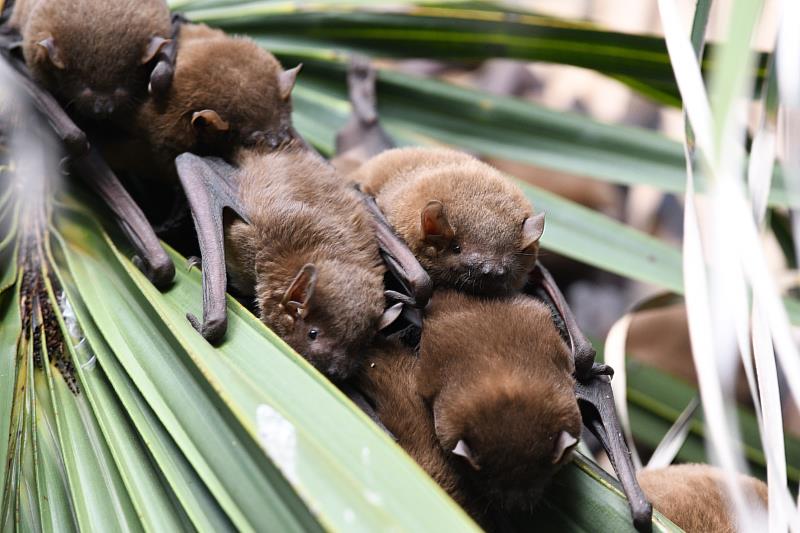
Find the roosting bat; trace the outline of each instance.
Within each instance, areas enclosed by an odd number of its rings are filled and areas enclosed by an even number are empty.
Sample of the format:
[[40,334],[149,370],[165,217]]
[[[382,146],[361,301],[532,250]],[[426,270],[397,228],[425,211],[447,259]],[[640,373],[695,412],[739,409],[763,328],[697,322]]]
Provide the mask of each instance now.
[[533,209],[520,190],[494,169],[470,156],[453,150],[430,148],[404,148],[387,151],[375,157],[353,173],[352,177],[361,184],[364,191],[375,196],[378,204],[393,227],[405,241],[432,278],[434,285],[487,295],[510,294],[522,288],[536,259],[538,243],[544,228],[544,214],[533,214]]
[[[638,473],[638,480],[655,508],[688,533],[716,532],[731,533],[742,530],[735,523],[736,510],[732,508],[732,502],[727,494],[723,472],[712,466],[700,464],[684,464],[651,470],[645,469]],[[743,475],[738,475],[738,481],[749,503],[765,512],[768,496],[768,488],[762,481]]]
[[463,470],[492,504],[507,508],[525,507],[536,501],[552,475],[569,457],[580,436],[581,419],[574,391],[573,362],[569,349],[557,330],[547,306],[531,298],[520,295],[504,299],[482,299],[453,291],[435,292],[426,313],[419,352],[420,361],[417,370],[419,392],[432,408],[437,436],[442,447],[460,457]]
[[[144,90],[150,68],[155,61],[159,70],[149,82],[163,89],[170,84],[170,64],[175,45],[167,38],[173,29],[164,2],[146,2],[139,5],[118,3],[59,1],[22,1],[15,4],[10,20],[4,25],[0,42],[0,56],[13,66],[20,83],[29,93],[36,107],[47,117],[72,157],[72,165],[103,198],[113,211],[138,254],[134,260],[155,285],[163,287],[174,277],[174,267],[143,214],[96,150],[89,150],[85,133],[74,123],[46,88],[52,88],[73,109],[84,117],[98,118],[124,115],[133,110],[134,104]],[[21,46],[29,65],[24,64],[14,53]],[[21,42],[15,40],[16,32],[21,32]],[[166,16],[166,25],[158,21]],[[34,79],[46,86],[41,88]]]
[[284,71],[273,56],[250,39],[229,37],[222,31],[198,24],[183,24],[179,32],[180,52],[176,59],[174,80],[169,89],[157,97],[147,100],[138,110],[133,120],[133,136],[104,143],[102,149],[113,168],[133,174],[135,186],[143,191],[155,186],[166,193],[155,199],[148,195],[143,200],[150,216],[159,221],[162,228],[180,224],[186,214],[186,206],[173,161],[182,152],[222,156],[230,159],[240,147],[250,147],[268,151],[292,137],[290,93],[299,68]]
[[[145,95],[154,62],[164,58],[159,55],[170,42],[172,31],[169,9],[163,0],[142,0],[135,2],[96,0],[23,0],[16,3],[9,25],[21,34],[24,57],[33,79],[56,95],[68,107],[83,118],[98,119],[114,118],[123,121],[131,116],[137,102]],[[161,88],[164,83],[160,74],[157,85]]]
[[290,95],[301,65],[285,71],[273,55],[248,38],[227,36],[224,32],[197,24],[184,24],[180,31],[180,47],[176,62],[174,80],[162,98],[148,100],[140,108],[134,121],[136,136],[147,141],[158,161],[170,171],[176,156],[184,152],[220,156],[230,160],[241,146],[270,151],[293,138]]
[[[224,295],[227,263],[231,282],[240,292],[254,296],[262,320],[319,369],[333,379],[347,378],[357,368],[360,351],[382,326],[382,317],[393,317],[393,310],[384,313],[383,267],[374,231],[374,222],[357,191],[339,177],[331,166],[299,141],[291,141],[278,150],[266,154],[244,149],[237,157],[238,169],[231,168],[219,160],[208,160],[189,153],[177,157],[176,165],[191,207],[201,247],[204,285],[204,318],[202,324],[190,316],[197,329],[209,340],[218,340],[224,332],[226,320]],[[229,206],[243,217],[223,225],[222,210]]]

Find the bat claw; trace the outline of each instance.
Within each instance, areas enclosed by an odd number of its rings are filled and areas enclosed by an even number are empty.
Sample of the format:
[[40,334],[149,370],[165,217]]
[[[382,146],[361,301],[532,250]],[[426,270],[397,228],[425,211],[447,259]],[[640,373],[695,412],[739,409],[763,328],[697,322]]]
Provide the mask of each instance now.
[[192,313],[187,313],[186,318],[194,328],[196,330],[211,344],[215,344],[219,342],[225,334],[227,327],[227,318],[225,317],[207,320],[201,323]]
[[200,258],[196,256],[192,256],[187,259],[186,265],[187,271],[189,271],[193,268],[201,268],[202,262],[201,258]]

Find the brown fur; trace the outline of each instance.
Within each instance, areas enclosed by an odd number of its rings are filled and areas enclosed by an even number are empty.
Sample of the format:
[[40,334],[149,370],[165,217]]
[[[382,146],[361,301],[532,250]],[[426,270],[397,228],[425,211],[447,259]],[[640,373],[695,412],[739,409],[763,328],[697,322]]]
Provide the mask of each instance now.
[[[267,155],[244,151],[239,162],[238,183],[240,196],[252,225],[235,222],[226,230],[226,257],[232,284],[245,293],[255,295],[261,319],[320,370],[333,378],[346,378],[356,369],[361,349],[374,335],[384,307],[383,284],[384,267],[380,258],[370,216],[355,190],[337,175],[331,166],[310,151],[290,147]],[[297,273],[307,263],[315,264],[318,272],[318,280],[311,300],[310,313],[302,319],[293,319],[280,302]],[[319,336],[313,342],[307,337],[311,327],[319,330]]]
[[462,460],[462,464],[490,501],[510,507],[531,506],[559,466],[552,464],[554,441],[562,430],[576,438],[580,437],[581,419],[574,393],[573,364],[569,350],[554,325],[549,308],[531,298],[520,296],[499,300],[485,300],[452,291],[434,293],[424,324],[418,370],[418,390],[433,409],[436,433],[443,448],[451,451],[461,438],[467,443],[480,470],[474,471]]
[[[391,223],[429,273],[436,285],[457,288],[476,293],[494,294],[511,292],[521,289],[535,261],[538,247],[522,251],[522,223],[533,214],[533,209],[520,190],[493,168],[466,154],[451,150],[436,148],[402,148],[387,151],[373,158],[352,175],[361,184],[365,191],[376,196],[377,202]],[[439,250],[424,240],[420,219],[422,210],[431,199],[443,203],[449,221],[455,232],[454,242]],[[504,269],[504,274],[486,275],[483,270]],[[453,249],[454,244],[460,245],[460,253]]]
[[[639,483],[653,506],[677,525],[689,533],[703,533],[708,532],[733,533],[738,531],[725,489],[724,473],[719,469],[708,465],[696,464],[683,464],[660,469],[640,471],[638,475]],[[767,486],[761,481],[748,476],[740,475],[738,479],[749,502],[757,506],[766,507],[768,496]]]
[[[34,78],[55,93],[70,108],[85,116],[97,116],[95,105],[102,101],[112,104],[115,118],[124,117],[134,110],[135,102],[146,95],[148,67],[141,62],[151,38],[155,36],[171,38],[171,25],[169,11],[164,0],[115,1],[101,0],[31,0],[17,4],[12,21],[22,32],[24,56]],[[36,44],[52,36],[65,69],[56,68],[43,47]]]
[[[189,151],[203,155],[230,156],[232,150],[240,146],[256,146],[262,143],[287,138],[291,125],[291,102],[281,98],[279,87],[280,64],[273,55],[248,38],[227,36],[224,32],[203,25],[187,24],[182,27],[173,83],[163,103],[150,100],[143,105],[136,119],[136,128],[165,162],[169,163],[180,153]],[[231,128],[225,132],[199,130],[192,125],[193,113],[209,109],[214,110]]]
[[440,446],[434,431],[433,417],[417,391],[416,378],[418,359],[410,349],[397,342],[381,340],[371,346],[357,379],[357,386],[371,402],[379,419],[396,437],[400,446],[462,507],[469,507],[469,501],[463,481],[453,460]]

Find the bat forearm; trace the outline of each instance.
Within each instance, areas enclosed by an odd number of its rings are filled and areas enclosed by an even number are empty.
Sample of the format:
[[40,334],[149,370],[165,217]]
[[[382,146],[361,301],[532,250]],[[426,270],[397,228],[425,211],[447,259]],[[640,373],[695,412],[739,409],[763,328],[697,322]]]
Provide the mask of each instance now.
[[72,165],[77,172],[104,201],[113,212],[120,226],[138,254],[134,261],[156,287],[162,288],[170,284],[176,271],[173,263],[161,245],[150,224],[139,207],[130,196],[117,177],[98,153],[92,148],[88,154],[73,161]]

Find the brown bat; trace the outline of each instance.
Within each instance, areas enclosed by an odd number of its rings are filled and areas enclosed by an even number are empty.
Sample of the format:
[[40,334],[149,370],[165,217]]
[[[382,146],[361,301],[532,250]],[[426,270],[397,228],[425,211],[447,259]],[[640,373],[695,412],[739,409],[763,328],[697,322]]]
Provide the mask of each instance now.
[[149,100],[141,107],[135,119],[136,136],[145,139],[162,164],[171,170],[174,159],[180,153],[187,152],[231,158],[240,147],[274,149],[292,138],[291,107],[290,95],[301,66],[285,71],[273,55],[248,38],[227,36],[224,32],[197,24],[184,24],[180,31],[180,44],[175,66],[175,74],[171,85],[162,98]]
[[441,148],[402,148],[387,151],[373,158],[351,175],[367,193],[373,195],[389,221],[431,276],[435,286],[449,287],[472,293],[492,295],[508,294],[520,290],[536,260],[539,239],[544,229],[544,213],[534,215],[533,209],[520,190],[493,168],[464,153]]
[[[688,533],[716,532],[733,533],[740,530],[736,525],[735,512],[731,507],[732,503],[726,493],[724,475],[720,469],[705,464],[683,464],[652,470],[644,469],[637,474],[639,482],[655,508]],[[765,483],[749,476],[739,475],[738,480],[750,504],[765,511],[768,498],[768,489]]]
[[432,297],[423,326],[417,375],[419,392],[432,409],[436,433],[441,447],[459,458],[463,471],[482,492],[489,503],[505,508],[527,507],[536,501],[554,472],[568,460],[580,437],[581,417],[575,394],[574,366],[571,354],[554,323],[550,309],[542,303],[524,296],[487,300],[453,291],[438,291]]
[[[333,168],[300,141],[292,141],[277,151],[266,154],[244,149],[237,157],[239,169],[232,169],[220,160],[206,159],[187,153],[177,157],[176,165],[191,206],[201,245],[204,282],[204,319],[202,324],[190,318],[208,340],[218,340],[225,331],[225,267],[219,265],[221,258],[226,258],[231,284],[243,293],[254,297],[262,320],[321,371],[333,379],[344,379],[354,372],[360,359],[359,352],[381,328],[385,304],[383,283],[384,267],[380,257],[372,216],[366,208],[359,193],[338,176]],[[224,250],[220,238],[223,227],[221,211],[224,206],[231,207],[244,217],[226,224]]]
[[[96,0],[25,0],[17,4],[8,25],[21,33],[23,54],[33,79],[52,92],[69,108],[84,118],[99,119],[117,118],[122,121],[132,113],[145,95],[153,68],[163,57],[164,48],[171,44],[172,26],[168,7],[163,0],[142,0],[135,2]],[[162,90],[165,81],[159,73],[157,83]]]

